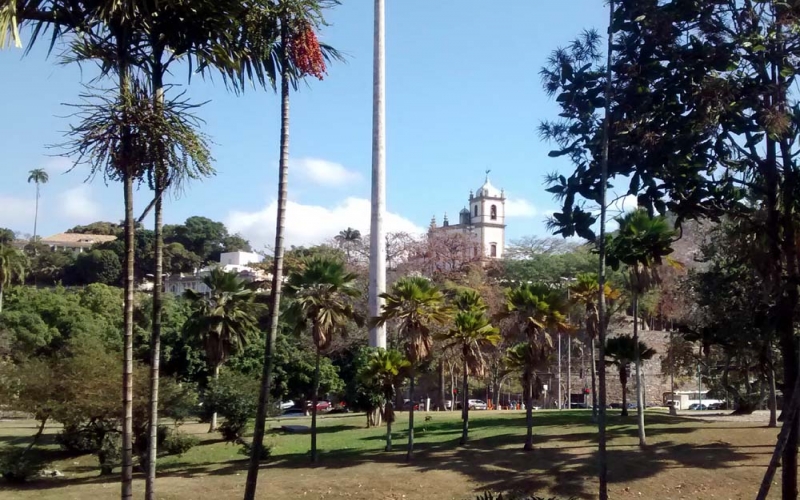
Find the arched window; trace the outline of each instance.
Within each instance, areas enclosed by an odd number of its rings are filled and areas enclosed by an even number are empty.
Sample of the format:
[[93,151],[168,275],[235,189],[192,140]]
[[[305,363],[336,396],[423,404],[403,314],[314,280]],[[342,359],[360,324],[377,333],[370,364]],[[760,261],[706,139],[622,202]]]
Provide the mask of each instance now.
[[475,205],[474,208],[474,216],[477,217],[478,215],[478,205]]
[[496,220],[497,218],[497,210],[496,205],[491,205],[490,212],[490,216],[491,220]]
[[493,257],[497,257],[497,244],[495,243],[491,243],[490,246],[490,256]]

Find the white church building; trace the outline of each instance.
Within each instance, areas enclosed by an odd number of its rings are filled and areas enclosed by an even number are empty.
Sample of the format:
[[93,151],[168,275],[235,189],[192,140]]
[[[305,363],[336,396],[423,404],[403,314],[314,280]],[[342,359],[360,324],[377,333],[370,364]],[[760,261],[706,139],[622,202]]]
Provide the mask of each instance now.
[[474,240],[471,257],[476,258],[499,259],[503,257],[505,246],[505,204],[506,200],[504,190],[495,188],[489,180],[488,170],[484,184],[474,192],[470,191],[469,198],[469,204],[460,211],[458,224],[450,224],[446,212],[441,226],[437,226],[435,217],[432,219],[429,234],[436,234],[442,232],[461,232]]

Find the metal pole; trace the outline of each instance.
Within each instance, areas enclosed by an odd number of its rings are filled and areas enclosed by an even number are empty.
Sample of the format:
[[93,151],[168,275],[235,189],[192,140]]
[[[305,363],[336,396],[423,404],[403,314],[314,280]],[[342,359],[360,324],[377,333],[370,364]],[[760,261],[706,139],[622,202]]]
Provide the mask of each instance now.
[[698,410],[699,410],[702,403],[701,375],[701,371],[700,362],[698,361],[697,369],[698,385],[698,393],[699,403]]
[[572,339],[571,336],[568,340],[567,355],[567,408],[571,410],[571,357]]
[[561,410],[562,408],[562,373],[561,360],[562,356],[561,341],[562,335],[560,332],[558,335],[558,378],[557,376],[558,384],[558,409]]

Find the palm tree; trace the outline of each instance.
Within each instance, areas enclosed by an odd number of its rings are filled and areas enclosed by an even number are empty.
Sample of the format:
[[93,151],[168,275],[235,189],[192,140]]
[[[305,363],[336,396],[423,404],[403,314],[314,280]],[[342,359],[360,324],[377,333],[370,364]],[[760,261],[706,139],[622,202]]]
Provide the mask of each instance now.
[[534,398],[539,396],[538,392],[541,387],[541,382],[536,375],[536,370],[545,365],[548,358],[547,352],[543,349],[537,348],[528,342],[522,342],[509,348],[506,352],[504,362],[509,370],[521,373],[524,396],[524,402],[526,410],[526,440],[524,450],[533,450],[533,423],[532,410]]
[[23,282],[25,271],[27,264],[27,259],[23,253],[9,245],[0,245],[0,313],[2,312],[3,306],[3,299],[5,288],[9,286],[15,281]]
[[640,447],[645,447],[646,441],[641,374],[641,364],[638,339],[639,315],[638,299],[644,293],[660,282],[658,267],[667,256],[673,252],[671,246],[676,234],[664,216],[651,217],[645,209],[637,209],[617,218],[619,229],[609,244],[608,253],[609,266],[616,269],[621,264],[627,264],[631,293],[632,293],[634,356],[638,430]]
[[339,246],[345,250],[347,258],[347,262],[350,263],[352,250],[354,245],[362,240],[362,236],[359,230],[348,227],[348,228],[339,232],[335,239]]
[[38,168],[29,171],[29,175],[27,181],[29,183],[33,182],[36,186],[36,195],[35,214],[33,234],[32,240],[35,242],[37,238],[38,211],[40,194],[40,184],[46,184],[49,180],[49,175],[43,168]]
[[[583,273],[577,275],[575,284],[570,287],[570,299],[573,303],[583,305],[585,310],[585,325],[586,335],[589,341],[591,361],[592,401],[592,419],[596,421],[598,408],[597,399],[597,387],[596,376],[597,372],[596,349],[595,345],[599,335],[599,316],[598,311],[599,287],[596,273]],[[604,293],[607,304],[617,300],[621,293],[606,284],[604,288]],[[610,316],[606,314],[606,325]]]
[[[372,171],[371,202],[370,255],[369,284],[369,313],[371,318],[376,318],[382,315],[383,302],[382,297],[386,289],[386,242],[383,222],[386,208],[386,166],[385,105],[385,0],[374,0],[373,104]],[[386,333],[385,326],[379,322],[374,322],[369,334],[370,347],[386,347]]]
[[631,336],[623,335],[618,337],[608,339],[606,344],[605,355],[611,360],[606,360],[606,364],[618,367],[620,381],[622,388],[622,416],[628,416],[627,395],[627,389],[629,374],[629,368],[631,364],[636,362],[637,352],[639,360],[647,360],[652,358],[657,352],[650,348],[643,342],[638,342]]
[[362,322],[354,310],[351,299],[361,294],[355,286],[357,276],[346,271],[343,263],[329,258],[317,257],[305,261],[301,270],[289,274],[286,291],[292,302],[285,315],[297,332],[304,332],[310,325],[313,342],[316,348],[316,356],[312,398],[311,453],[311,462],[317,462],[317,437],[316,432],[318,395],[320,380],[320,359],[322,354],[330,345],[335,335],[341,333],[351,321]]
[[411,406],[409,416],[409,430],[407,460],[413,459],[414,431],[415,371],[420,362],[429,357],[432,347],[431,327],[435,323],[445,323],[449,317],[444,304],[444,297],[441,291],[427,278],[416,276],[400,278],[393,286],[391,293],[384,293],[381,298],[385,300],[385,305],[380,315],[372,319],[371,326],[384,327],[388,321],[398,321],[400,334],[404,337],[406,356],[411,364],[409,372]]
[[[337,51],[328,45],[319,43],[315,31],[324,24],[323,10],[338,4],[338,0],[278,0],[276,4],[267,3],[264,14],[269,19],[276,15],[278,39],[256,51],[267,68],[271,68],[271,74],[280,76],[281,112],[281,127],[277,213],[269,320],[269,332],[266,338],[265,354],[252,449],[244,496],[245,500],[254,500],[261,457],[272,375],[273,352],[277,337],[279,312],[282,293],[284,265],[284,240],[288,186],[289,162],[290,86],[296,90],[300,80],[309,75],[322,79],[326,70],[326,61],[343,58]],[[256,20],[251,27],[258,35],[263,23]],[[311,442],[317,442],[314,434]]]
[[[525,337],[538,359],[547,359],[553,350],[553,343],[550,331],[562,333],[569,331],[566,318],[567,303],[564,296],[561,292],[543,284],[530,284],[524,283],[513,289],[507,291],[506,304],[506,316],[512,317],[517,331]],[[530,403],[526,407],[526,419],[532,426],[532,409]],[[526,440],[524,450],[533,450],[531,435]]]
[[386,444],[385,451],[392,452],[392,424],[394,420],[394,401],[396,389],[408,375],[408,370],[411,364],[399,351],[379,349],[370,354],[366,367],[361,376],[365,383],[377,386],[382,392],[384,399],[384,418],[387,424]]
[[486,367],[483,351],[487,347],[496,345],[500,340],[499,330],[492,326],[485,312],[487,308],[479,293],[475,290],[465,289],[457,292],[454,302],[454,306],[457,311],[451,329],[441,337],[447,342],[446,349],[451,348],[460,352],[463,364],[462,395],[462,436],[459,444],[465,445],[468,439],[469,417],[469,374],[482,376]]
[[[209,290],[206,294],[190,289],[185,292],[185,297],[192,302],[193,311],[183,328],[187,335],[198,337],[202,340],[207,360],[213,373],[214,380],[218,380],[220,368],[231,355],[242,350],[250,342],[257,327],[257,322],[249,311],[253,302],[254,294],[238,276],[236,272],[226,272],[219,268],[215,268],[201,281]],[[209,432],[216,430],[217,414],[213,412]]]

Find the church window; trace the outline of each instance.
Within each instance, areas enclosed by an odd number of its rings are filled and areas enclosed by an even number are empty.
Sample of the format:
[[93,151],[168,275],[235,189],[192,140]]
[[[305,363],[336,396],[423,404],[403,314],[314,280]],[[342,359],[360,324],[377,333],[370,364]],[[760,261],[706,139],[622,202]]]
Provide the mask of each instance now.
[[495,243],[491,243],[490,246],[490,256],[493,257],[497,257],[497,246]]
[[475,205],[474,208],[474,216],[477,217],[478,215],[478,205]]
[[491,205],[490,212],[490,216],[491,220],[496,220],[497,218],[497,209],[496,205]]

